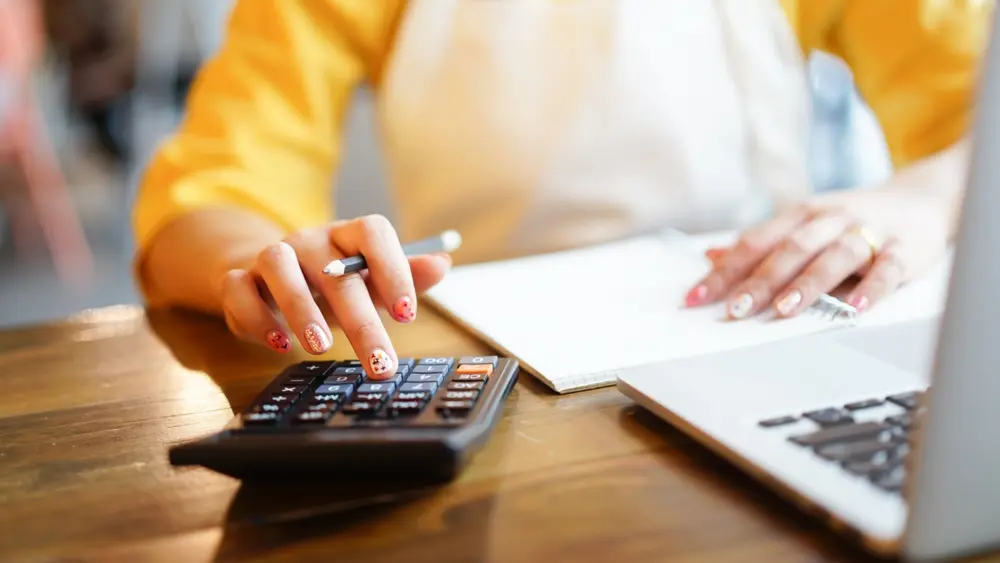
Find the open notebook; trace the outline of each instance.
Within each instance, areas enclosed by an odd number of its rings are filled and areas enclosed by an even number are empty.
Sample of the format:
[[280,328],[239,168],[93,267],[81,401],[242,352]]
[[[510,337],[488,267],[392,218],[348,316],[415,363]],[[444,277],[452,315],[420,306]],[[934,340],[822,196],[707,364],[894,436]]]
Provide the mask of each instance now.
[[681,307],[684,295],[708,270],[709,264],[702,254],[709,245],[732,241],[731,233],[692,237],[665,232],[592,247],[498,262],[458,267],[427,294],[433,306],[501,352],[519,360],[524,369],[560,393],[613,385],[620,369],[725,350],[856,324],[883,324],[937,314],[941,310],[949,271],[946,263],[926,277],[905,287],[854,321],[815,313],[784,320],[762,317],[736,322],[725,321],[722,305],[691,309]]

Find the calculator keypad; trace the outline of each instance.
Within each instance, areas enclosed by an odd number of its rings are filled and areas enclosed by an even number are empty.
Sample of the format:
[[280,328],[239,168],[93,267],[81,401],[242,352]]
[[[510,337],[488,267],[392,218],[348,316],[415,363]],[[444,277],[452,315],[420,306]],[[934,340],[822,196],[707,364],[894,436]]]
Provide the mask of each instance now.
[[371,423],[380,419],[383,423],[407,425],[407,421],[415,421],[419,425],[454,424],[468,418],[480,400],[498,363],[497,356],[441,357],[415,358],[401,358],[393,378],[386,380],[368,379],[358,360],[335,362],[304,362],[293,367],[262,394],[260,400],[245,411],[241,419],[244,426],[258,428],[293,426],[303,428],[339,427]]

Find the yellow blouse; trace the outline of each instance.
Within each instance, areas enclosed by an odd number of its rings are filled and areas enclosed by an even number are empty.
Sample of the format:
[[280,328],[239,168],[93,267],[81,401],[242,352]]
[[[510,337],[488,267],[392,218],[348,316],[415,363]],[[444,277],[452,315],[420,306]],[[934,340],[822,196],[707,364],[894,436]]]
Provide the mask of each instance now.
[[[180,128],[153,156],[142,182],[134,212],[134,226],[140,255],[160,228],[179,215],[197,208],[232,205],[254,210],[290,230],[327,222],[333,215],[329,182],[341,156],[341,128],[352,92],[362,81],[377,86],[392,52],[394,35],[406,5],[405,0],[247,0],[235,2],[224,47],[202,70],[188,99],[187,116]],[[804,52],[819,48],[842,57],[853,69],[858,87],[882,124],[894,163],[902,166],[951,145],[965,133],[970,119],[979,60],[986,41],[992,2],[973,0],[780,0]]]

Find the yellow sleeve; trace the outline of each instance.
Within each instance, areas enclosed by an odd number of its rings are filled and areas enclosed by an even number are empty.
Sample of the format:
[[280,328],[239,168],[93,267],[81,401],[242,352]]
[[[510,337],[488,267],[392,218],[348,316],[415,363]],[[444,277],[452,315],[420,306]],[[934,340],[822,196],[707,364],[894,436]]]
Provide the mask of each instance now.
[[993,2],[989,0],[852,0],[827,1],[804,0],[799,8],[806,12],[804,24],[816,26],[811,30],[817,41],[816,47],[840,56],[852,68],[859,91],[881,123],[894,164],[900,167],[946,148],[965,135],[970,125],[977,87],[979,66],[988,38]]
[[234,206],[262,214],[290,231],[328,221],[333,217],[331,181],[340,157],[342,121],[355,88],[363,81],[376,82],[386,56],[403,0],[237,0],[231,13],[222,47],[200,70],[190,92],[181,126],[156,150],[142,177],[133,211],[133,223],[139,260],[153,237],[166,224],[189,211],[211,207]]

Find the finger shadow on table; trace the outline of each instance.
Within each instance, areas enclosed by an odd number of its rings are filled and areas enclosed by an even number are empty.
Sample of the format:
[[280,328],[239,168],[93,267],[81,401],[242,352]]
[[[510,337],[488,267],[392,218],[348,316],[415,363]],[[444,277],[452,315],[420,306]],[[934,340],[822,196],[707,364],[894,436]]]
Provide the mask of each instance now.
[[701,484],[692,494],[723,495],[728,506],[744,515],[761,519],[767,525],[787,531],[806,550],[814,552],[815,559],[856,563],[885,561],[864,550],[859,543],[845,540],[845,536],[836,533],[826,526],[821,518],[815,515],[806,515],[790,501],[764,485],[727,460],[713,452],[682,431],[663,420],[650,411],[638,405],[631,405],[621,409],[620,419],[624,427],[633,434],[648,438],[650,433],[663,442],[663,458],[674,470],[682,473],[693,482]]
[[278,355],[262,346],[242,341],[231,335],[223,320],[216,317],[188,311],[157,309],[149,309],[147,313],[147,321],[154,334],[165,346],[179,364],[188,370],[204,373],[217,385],[235,412],[245,408],[262,389],[289,364],[308,359],[302,354]]

